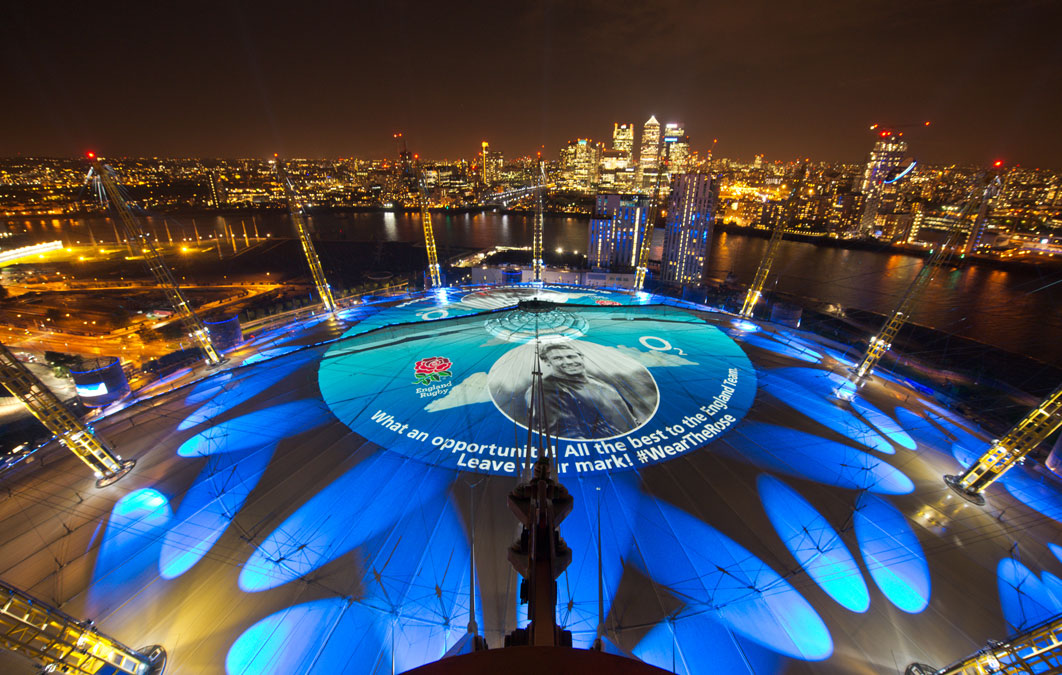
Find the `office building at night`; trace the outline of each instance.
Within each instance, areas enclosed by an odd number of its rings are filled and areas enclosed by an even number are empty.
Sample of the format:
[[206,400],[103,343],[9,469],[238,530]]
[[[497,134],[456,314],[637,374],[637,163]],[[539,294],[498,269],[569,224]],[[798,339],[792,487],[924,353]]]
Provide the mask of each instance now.
[[562,182],[571,189],[583,191],[591,191],[598,184],[602,150],[601,144],[595,143],[589,139],[578,139],[569,142],[561,151],[560,157]]
[[481,164],[481,179],[484,185],[490,186],[498,182],[501,178],[504,161],[503,153],[496,151],[491,151],[488,141],[482,141]]
[[601,194],[597,196],[589,231],[588,258],[588,265],[594,269],[632,268],[636,265],[650,206],[650,200],[647,196],[626,194]]
[[659,169],[661,136],[661,130],[660,125],[655,116],[651,116],[643,126],[638,162],[638,181],[643,189],[650,189],[655,185]]
[[709,174],[683,174],[675,177],[673,181],[666,223],[661,271],[661,278],[665,283],[700,284],[703,276],[713,229],[714,207],[718,189]]

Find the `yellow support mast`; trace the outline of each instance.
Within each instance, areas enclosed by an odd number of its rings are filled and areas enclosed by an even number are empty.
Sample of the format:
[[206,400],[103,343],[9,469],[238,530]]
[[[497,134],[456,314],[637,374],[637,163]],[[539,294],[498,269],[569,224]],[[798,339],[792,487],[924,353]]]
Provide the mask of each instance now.
[[0,581],[0,648],[22,655],[39,665],[44,672],[71,673],[94,675],[98,673],[124,673],[128,675],[162,675],[167,656],[161,645],[135,650],[95,630],[89,622],[78,621],[46,603]]
[[994,441],[988,451],[977,460],[966,472],[959,476],[949,475],[944,476],[945,483],[968,500],[980,505],[984,504],[984,490],[1022,460],[1051,434],[1062,426],[1062,384],[1038,406],[1030,412],[1001,438]]
[[905,671],[905,675],[1027,675],[1031,673],[1057,673],[1059,665],[1062,661],[1062,616],[1053,618],[1001,642],[995,641],[967,658],[940,669],[918,663],[910,664]]
[[890,315],[880,332],[870,340],[867,350],[859,363],[852,371],[856,381],[862,380],[872,374],[873,370],[884,354],[888,352],[894,339],[911,314],[924,289],[935,276],[941,262],[951,254],[951,250],[962,233],[965,221],[974,206],[992,197],[999,184],[998,177],[983,187],[978,187],[971,191],[957,215],[953,220],[944,243],[933,252],[905,292],[896,308]]
[[785,226],[785,220],[780,213],[778,219],[774,225],[765,254],[758,268],[753,281],[749,288],[739,315],[745,318],[751,318],[755,307],[762,294],[765,283],[780,246]]
[[668,163],[665,158],[660,167],[653,189],[646,224],[643,235],[635,273],[634,290],[639,292],[643,289],[648,270],[648,263],[655,225],[655,221],[659,210],[660,195],[663,178],[666,174]]
[[429,205],[429,197],[422,169],[417,167],[418,201],[424,229],[425,243],[428,260],[428,270],[431,286],[435,288],[442,286],[441,271],[438,259]]
[[544,265],[543,256],[544,222],[544,191],[546,187],[546,181],[544,160],[539,158],[539,179],[540,183],[536,192],[536,211],[534,225],[532,260],[534,271],[534,281],[540,282]]
[[326,311],[335,314],[337,307],[331,288],[327,281],[318,255],[312,240],[311,233],[305,218],[306,204],[295,187],[290,177],[286,172],[279,157],[275,156],[277,175],[285,193],[293,223],[311,272],[313,282]]
[[104,487],[116,481],[128,473],[136,463],[133,459],[125,461],[62,403],[60,399],[2,344],[0,344],[0,379],[11,394],[67,448],[86,464],[95,473],[98,487]]
[[188,302],[153,240],[147,236],[132,208],[121,192],[115,173],[111,167],[103,164],[94,153],[89,153],[88,157],[94,173],[98,178],[108,199],[117,213],[133,251],[144,256],[145,261],[185,328],[191,340],[204,352],[209,365],[218,365],[224,361],[220,353],[214,346],[207,328]]

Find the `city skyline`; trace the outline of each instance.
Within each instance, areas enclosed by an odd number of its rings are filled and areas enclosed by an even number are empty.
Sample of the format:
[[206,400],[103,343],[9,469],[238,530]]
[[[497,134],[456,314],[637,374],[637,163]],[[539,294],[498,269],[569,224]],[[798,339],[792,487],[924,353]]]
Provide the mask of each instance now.
[[716,155],[746,160],[759,153],[776,159],[863,162],[871,125],[933,120],[933,127],[911,138],[913,152],[926,162],[1058,166],[1062,140],[1054,128],[1053,111],[1062,107],[1062,94],[1049,84],[1062,56],[1051,35],[1056,9],[1046,2],[950,2],[894,4],[871,15],[848,3],[822,2],[811,8],[771,6],[708,8],[681,1],[629,9],[593,2],[570,6],[548,3],[503,12],[482,2],[444,8],[416,3],[299,8],[186,3],[184,13],[153,7],[8,7],[4,13],[12,38],[3,45],[8,105],[0,115],[11,134],[0,143],[0,156],[74,156],[91,148],[106,156],[224,157],[287,156],[314,157],[387,157],[394,154],[392,134],[403,131],[412,151],[431,158],[468,157],[485,139],[508,156],[532,155],[544,147],[548,157],[576,137],[608,140],[614,122],[640,125],[652,115],[694,130],[690,149],[703,154],[717,137]]

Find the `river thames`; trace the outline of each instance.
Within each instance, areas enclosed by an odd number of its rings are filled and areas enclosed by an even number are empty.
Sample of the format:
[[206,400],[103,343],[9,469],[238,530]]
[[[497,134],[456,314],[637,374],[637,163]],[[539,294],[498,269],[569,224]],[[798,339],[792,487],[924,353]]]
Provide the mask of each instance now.
[[[1062,267],[1007,269],[973,263],[960,268],[941,269],[914,311],[913,322],[1062,366]],[[768,281],[768,289],[837,305],[888,314],[924,262],[921,258],[888,250],[855,250],[784,240]],[[467,249],[484,249],[496,246],[530,246],[532,239],[532,218],[528,215],[488,213],[433,213],[434,228],[441,260]],[[360,212],[318,214],[312,218],[320,240],[421,242],[423,236],[419,215],[410,213]],[[207,215],[170,217],[166,226],[161,219],[150,219],[159,239],[204,237],[229,225],[239,239],[244,233],[288,237],[293,232],[287,215],[279,212],[217,216]],[[766,249],[767,239],[728,232],[717,232],[710,249],[708,276],[721,280],[731,271],[739,284],[749,284]],[[41,241],[60,237],[66,242],[115,241],[114,223],[108,218],[71,218],[31,217],[5,220],[13,232],[26,231]],[[586,252],[589,220],[585,217],[547,216],[544,234],[547,248]]]

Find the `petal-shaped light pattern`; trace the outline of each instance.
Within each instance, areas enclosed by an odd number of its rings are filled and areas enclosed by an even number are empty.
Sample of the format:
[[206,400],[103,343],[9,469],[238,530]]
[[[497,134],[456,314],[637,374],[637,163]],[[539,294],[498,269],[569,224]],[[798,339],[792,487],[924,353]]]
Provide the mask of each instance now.
[[[909,449],[915,449],[916,445],[914,441],[898,423],[879,409],[856,394],[854,386],[848,379],[837,373],[825,370],[805,368],[785,368],[773,372],[778,375],[789,379],[828,400],[836,398],[839,391],[843,391],[847,394],[844,398],[849,406],[861,415],[878,431],[886,436],[895,443]],[[890,446],[887,450],[881,443],[871,447],[892,455],[894,451]]]
[[184,405],[198,405],[208,400],[221,391],[225,384],[231,380],[233,376],[233,371],[225,371],[202,380],[193,386],[185,398]]
[[903,429],[915,440],[926,446],[944,452],[951,444],[951,440],[935,425],[925,418],[899,405],[895,410],[896,417]]
[[1054,554],[1057,559],[1062,563],[1062,546],[1049,542],[1047,545],[1052,554]]
[[1041,573],[1041,581],[1051,597],[1056,613],[1062,612],[1062,579],[1049,572],[1045,571]]
[[738,337],[739,341],[771,352],[810,363],[819,363],[822,358],[821,354],[799,344],[786,344],[761,334],[752,334],[742,337]]
[[636,474],[593,475],[563,480],[579,507],[561,524],[561,533],[573,553],[573,561],[558,581],[557,621],[573,633],[573,645],[579,648],[588,648],[595,638],[598,621],[598,604],[597,513],[602,513],[601,526],[602,566],[606,617],[623,573],[622,561],[627,558],[632,539],[630,530],[622,519],[610,515],[621,513],[620,506],[621,495],[638,495],[638,478]]
[[991,446],[987,443],[982,441],[976,445],[972,445],[969,440],[961,442],[955,442],[951,444],[951,453],[953,457],[963,468],[967,468],[974,464]]
[[1016,466],[1007,472],[1001,480],[1006,489],[1013,497],[1032,509],[1058,522],[1062,522],[1062,490],[1058,488],[1057,480],[1033,473],[1022,466]]
[[227,452],[209,456],[201,473],[182,499],[176,515],[176,524],[166,533],[159,559],[159,570],[163,578],[171,579],[179,576],[196,564],[214,545],[240,510],[251,491],[256,487],[272,456],[276,445],[271,443],[256,449],[250,449],[239,452]]
[[896,444],[911,450],[916,449],[916,444],[914,440],[902,427],[899,423],[876,407],[857,396],[850,401],[850,405],[879,431]]
[[[396,672],[402,672],[440,659],[451,646],[465,634],[468,618],[470,548],[464,526],[448,497],[441,493],[437,498],[423,503],[400,520],[386,536],[375,539],[364,548],[371,553],[364,567],[365,604],[376,608],[397,619],[393,645]],[[476,623],[483,626],[481,614]],[[477,609],[483,605],[477,601]]]
[[229,381],[224,383],[212,398],[194,411],[178,424],[177,430],[181,431],[186,430],[208,421],[261,393],[273,385],[286,378],[316,354],[312,349],[301,354],[293,355],[273,363],[267,368],[261,367],[254,369],[248,374],[243,373]]
[[809,575],[827,594],[844,607],[855,612],[865,612],[870,606],[870,597],[864,578],[851,554],[838,534],[825,518],[794,490],[778,480],[763,473],[757,481],[760,496],[771,523],[787,548]]
[[118,598],[128,598],[154,577],[162,538],[172,518],[172,511],[167,498],[155,489],[144,488],[125,495],[114,504],[97,557],[92,585],[89,592],[89,610],[94,616],[104,609],[104,603],[111,602]]
[[914,484],[908,477],[884,461],[863,451],[814,435],[775,425],[747,421],[725,439],[737,450],[742,458],[762,468],[841,487],[860,489],[886,494],[906,494],[914,491]]
[[931,591],[928,567],[922,547],[904,515],[894,507],[879,497],[865,493],[858,499],[854,522],[857,541],[865,563],[874,582],[882,592],[897,608],[909,613],[921,613],[928,605]]
[[229,649],[225,663],[227,675],[290,675],[298,673],[391,673],[390,656],[390,633],[392,617],[354,601],[342,598],[328,598],[290,607],[259,621],[244,632]]
[[259,448],[323,424],[332,418],[325,403],[312,399],[306,399],[277,405],[222,422],[199,433],[186,440],[178,449],[177,454],[183,457],[200,457],[229,452],[239,453]]
[[985,439],[976,435],[970,431],[950,420],[945,416],[931,411],[927,409],[925,413],[928,417],[942,427],[945,431],[954,436],[956,441],[966,447],[971,448],[981,447],[987,443]]
[[997,566],[997,580],[1002,611],[1008,626],[1009,633],[1019,632],[1051,618],[1058,614],[1062,609],[1056,606],[1054,598],[1043,583],[1023,564],[1010,558],[1003,558]]
[[239,578],[239,588],[249,592],[267,590],[303,576],[351,550],[368,539],[388,530],[408,511],[418,509],[420,504],[440,497],[453,479],[452,473],[392,454],[380,454],[365,460],[316,494],[289,517],[260,544],[243,568]]
[[633,654],[643,661],[678,675],[699,675],[709,673],[725,673],[729,675],[767,673],[777,672],[781,658],[777,654],[745,640],[738,641],[725,624],[717,620],[709,613],[695,613],[689,616],[680,616],[673,620],[657,624],[642,638],[634,649]]
[[304,347],[298,346],[287,346],[283,347],[279,347],[263,350],[252,355],[245,359],[242,363],[244,366],[271,359],[278,357],[297,351]]
[[[764,562],[737,543],[697,518],[661,501],[646,496],[641,502],[623,505],[628,521],[633,522],[639,549],[645,551],[643,563],[652,579],[665,586],[689,606],[707,610],[728,627],[749,640],[791,657],[812,661],[827,659],[834,650],[829,631],[813,608],[795,589]],[[701,669],[707,669],[711,664],[702,664]]]
[[777,371],[770,371],[760,376],[761,388],[770,393],[783,403],[847,438],[884,453],[892,454],[896,451],[891,444],[871,427],[834,401],[832,397],[818,390],[822,383],[830,383],[822,374],[828,371],[798,368],[790,368]]

